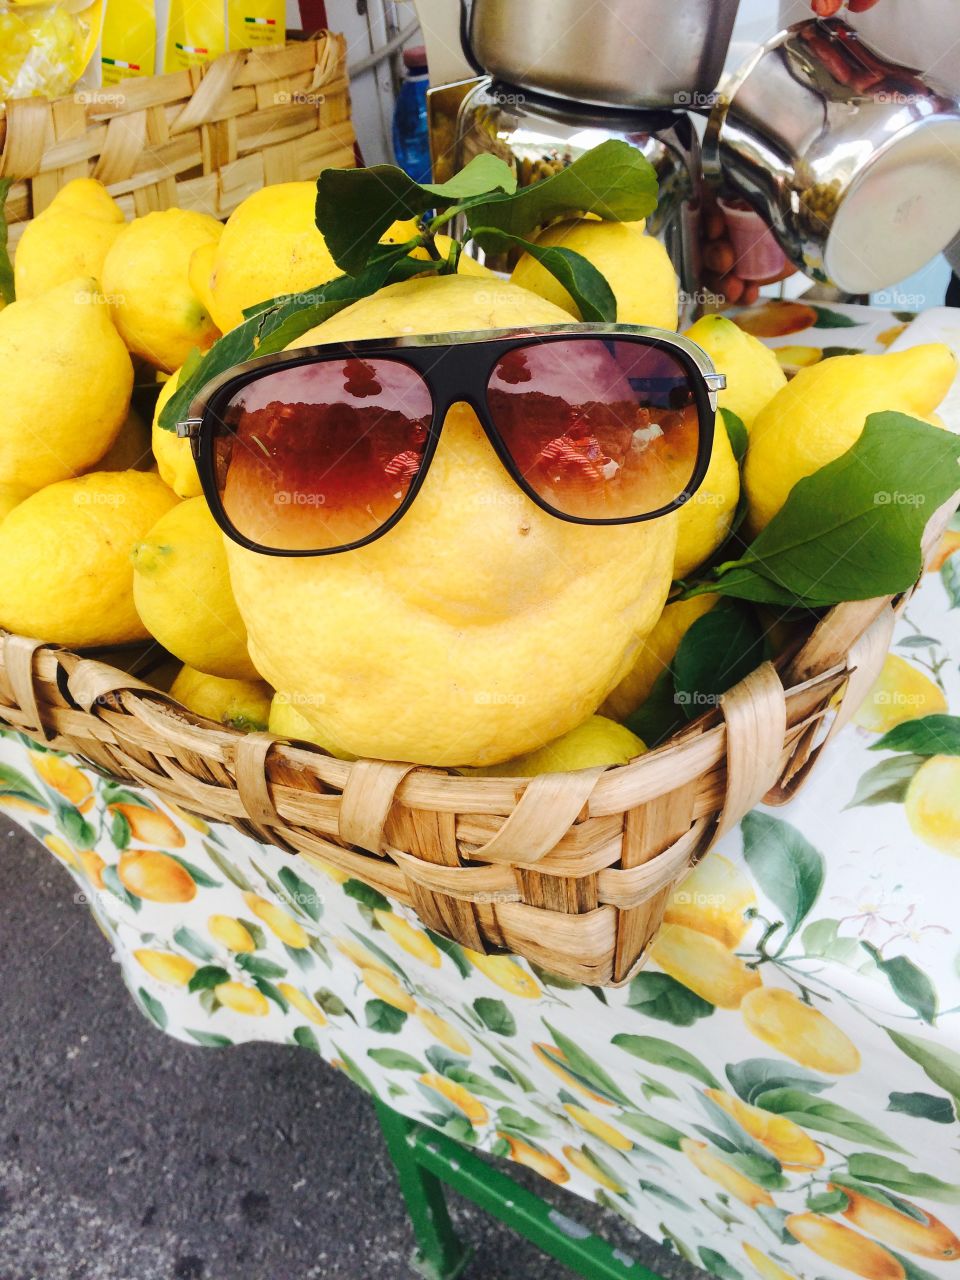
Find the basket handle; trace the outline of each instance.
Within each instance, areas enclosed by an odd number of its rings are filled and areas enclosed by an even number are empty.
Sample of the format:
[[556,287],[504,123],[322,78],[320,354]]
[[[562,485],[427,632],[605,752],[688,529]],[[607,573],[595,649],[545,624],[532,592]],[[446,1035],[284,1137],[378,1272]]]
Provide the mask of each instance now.
[[7,673],[15,700],[23,711],[27,713],[36,732],[46,741],[50,741],[55,735],[50,733],[44,725],[40,712],[34,680],[34,668],[36,652],[43,647],[43,642],[12,634],[6,634],[3,638],[3,665]]
[[786,703],[783,685],[772,663],[766,661],[722,696],[720,705],[726,725],[726,792],[713,839],[717,840],[757,804],[779,779],[787,725]]

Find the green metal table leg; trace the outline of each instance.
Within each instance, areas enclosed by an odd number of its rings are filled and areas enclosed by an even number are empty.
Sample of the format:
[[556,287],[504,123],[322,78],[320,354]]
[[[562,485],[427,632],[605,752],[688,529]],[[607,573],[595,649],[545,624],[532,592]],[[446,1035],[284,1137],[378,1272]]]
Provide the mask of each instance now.
[[461,1274],[470,1257],[456,1238],[445,1204],[444,1184],[499,1220],[585,1280],[661,1280],[652,1271],[556,1209],[466,1148],[443,1134],[401,1116],[381,1102],[376,1104],[391,1157],[397,1169],[420,1249],[417,1270],[432,1279],[451,1280]]
[[375,1102],[378,1117],[391,1159],[396,1171],[418,1246],[411,1264],[416,1272],[429,1280],[456,1280],[468,1265],[473,1251],[462,1244],[456,1233],[448,1212],[443,1184],[434,1172],[429,1171],[417,1156],[416,1131],[419,1126],[380,1102]]

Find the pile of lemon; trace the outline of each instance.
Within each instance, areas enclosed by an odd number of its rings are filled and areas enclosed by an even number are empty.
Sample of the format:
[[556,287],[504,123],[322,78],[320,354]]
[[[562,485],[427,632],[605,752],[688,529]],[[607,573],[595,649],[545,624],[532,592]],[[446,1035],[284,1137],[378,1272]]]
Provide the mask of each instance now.
[[[452,407],[430,472],[411,510],[386,537],[337,557],[286,559],[259,556],[223,539],[204,503],[188,442],[141,421],[129,407],[134,383],[162,381],[158,410],[172,394],[185,359],[242,321],[244,308],[282,293],[309,289],[340,274],[314,222],[315,185],[307,182],[269,186],[245,200],[224,225],[201,213],[174,208],[128,220],[100,182],[84,178],[69,183],[23,233],[14,260],[17,299],[0,314],[0,627],[73,648],[157,642],[185,666],[166,675],[171,695],[198,714],[245,729],[266,727],[348,758],[362,756],[517,774],[626,762],[645,748],[621,723],[643,703],[691,623],[715,602],[711,597],[665,606],[672,580],[690,575],[726,538],[740,497],[741,473],[720,419],[706,481],[692,501],[666,519],[633,525],[583,528],[551,517],[515,490],[467,404]],[[794,482],[846,451],[875,409],[930,415],[955,375],[952,355],[937,345],[881,356],[838,356],[804,369],[789,384],[774,354],[729,319],[711,315],[688,331],[728,377],[719,402],[742,420],[749,438],[743,475],[750,527],[756,532],[778,511]],[[294,344],[568,321],[576,304],[538,262],[522,257],[508,282],[463,256],[457,275],[427,276],[392,285],[336,314]],[[678,327],[677,280],[664,249],[641,225],[572,219],[541,232],[542,241],[576,249],[607,275],[623,322]],[[410,224],[395,224],[385,239],[409,238]]]

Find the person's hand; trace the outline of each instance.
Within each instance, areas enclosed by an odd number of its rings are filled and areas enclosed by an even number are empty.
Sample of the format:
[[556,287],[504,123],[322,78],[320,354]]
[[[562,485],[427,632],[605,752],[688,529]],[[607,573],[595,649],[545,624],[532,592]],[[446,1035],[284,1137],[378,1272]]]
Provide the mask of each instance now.
[[731,237],[727,219],[713,192],[709,190],[705,193],[702,225],[703,237],[702,254],[705,286],[714,296],[716,306],[748,305],[757,300],[760,285],[777,282],[795,273],[796,268],[787,261],[778,273],[762,280],[747,279],[738,273],[737,252]]

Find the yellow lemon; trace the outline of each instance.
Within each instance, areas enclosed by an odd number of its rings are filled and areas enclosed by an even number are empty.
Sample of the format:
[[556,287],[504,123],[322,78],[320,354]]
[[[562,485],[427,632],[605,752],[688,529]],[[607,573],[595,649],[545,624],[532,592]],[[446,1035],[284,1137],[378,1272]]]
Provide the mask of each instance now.
[[[774,352],[757,338],[725,316],[714,314],[702,317],[686,331],[686,336],[703,348],[711,358],[718,372],[726,376],[728,386],[718,394],[718,407],[729,409],[739,417],[749,433],[757,414],[788,381]],[[718,420],[718,431],[723,424]]]
[[793,993],[781,988],[760,988],[749,993],[743,1000],[741,1011],[747,1029],[765,1043],[804,1066],[823,1073],[836,1075],[853,1073],[859,1070],[861,1062],[859,1050],[846,1034],[821,1012],[804,1003]]
[[603,716],[595,715],[582,724],[559,738],[532,752],[501,764],[471,771],[477,774],[489,776],[535,776],[543,773],[572,771],[600,766],[623,765],[646,751],[645,743],[627,728]]
[[49,485],[15,507],[0,524],[0,625],[14,632],[72,647],[118,644],[149,638],[134,605],[131,548],[177,500],[156,475],[132,471],[121,473],[95,473]]
[[[410,240],[419,233],[416,220],[396,221],[381,238],[381,244],[397,244]],[[495,273],[478,261],[465,253],[461,253],[457,267],[457,273],[487,278],[495,278]],[[441,233],[435,233],[434,238],[436,249],[442,258],[448,258],[452,242],[451,238]],[[426,248],[421,246],[411,251],[410,256],[426,260],[430,257]]]
[[393,977],[393,972],[387,964],[376,956],[360,942],[354,939],[341,936],[334,938],[334,943],[338,951],[351,961],[354,965],[362,970],[376,970],[388,977]]
[[915,1217],[845,1187],[840,1187],[849,1202],[842,1215],[863,1231],[893,1248],[929,1258],[950,1261],[960,1258],[960,1239],[952,1229],[928,1212],[909,1202],[904,1201],[920,1218]]
[[0,445],[0,481],[36,490],[87,469],[110,448],[127,415],[134,373],[128,352],[110,320],[110,310],[96,280],[79,276],[34,299],[14,302],[0,311]]
[[747,995],[761,988],[761,977],[755,969],[751,969],[716,938],[682,925],[668,924],[661,930],[650,949],[650,955],[660,968],[703,999],[722,1008],[738,1008]]
[[960,857],[960,756],[932,756],[922,764],[910,782],[905,799],[905,813],[911,828],[919,838],[932,847],[953,856]]
[[209,286],[213,318],[224,333],[242,322],[244,309],[282,294],[308,290],[342,274],[335,264],[315,223],[316,185],[313,181],[269,184],[246,198],[230,215],[217,246]]
[[787,1216],[784,1225],[787,1231],[819,1257],[868,1280],[905,1280],[905,1270],[902,1264],[879,1244],[865,1236],[824,1215],[813,1213],[798,1213]]
[[855,723],[870,732],[883,733],[903,722],[920,717],[947,711],[947,702],[943,691],[926,675],[897,654],[889,654],[885,659],[881,673],[865,700],[854,716]]
[[[576,218],[552,224],[532,237],[534,242],[545,247],[559,246],[581,254],[605,277],[616,298],[618,322],[676,330],[678,321],[677,278],[669,256],[661,243],[643,232],[643,224]],[[537,260],[524,253],[511,274],[511,282],[538,294],[579,319],[579,312],[570,294]]]
[[612,1105],[610,1099],[601,1096],[588,1088],[568,1069],[566,1057],[558,1047],[551,1045],[534,1043],[532,1047],[535,1057],[567,1086],[577,1090],[593,1101],[609,1106]]
[[585,1108],[571,1103],[564,1103],[564,1109],[578,1125],[589,1133],[615,1149],[622,1151],[627,1151],[632,1149],[634,1145],[632,1141],[612,1125]]
[[108,805],[110,812],[121,814],[128,824],[132,838],[142,843],[169,848],[183,847],[186,843],[186,838],[173,821],[163,812],[151,806],[124,802],[119,802]]
[[210,935],[218,942],[232,952],[242,953],[255,951],[256,947],[255,940],[247,927],[234,917],[220,914],[214,914],[209,917],[207,924]]
[[247,653],[246,630],[232,595],[223,538],[203,497],[182,502],[165,514],[133,549],[134,599],[137,610],[148,632],[184,663],[206,674],[233,680],[256,680],[258,675]]
[[105,860],[93,851],[84,851],[79,853],[80,862],[87,877],[96,889],[104,889],[103,871],[106,865]]
[[101,182],[91,178],[77,178],[65,184],[46,208],[25,227],[18,243],[14,263],[16,297],[22,300],[36,297],[78,276],[100,277],[106,255],[119,233],[124,221],[123,213]]
[[159,981],[176,986],[187,986],[197,969],[197,965],[177,954],[152,949],[137,949],[133,953],[136,960],[144,970]]
[[[266,557],[229,545],[231,578],[256,667],[275,687],[306,698],[298,708],[316,729],[357,755],[443,765],[488,765],[535,749],[584,722],[623,673],[662,609],[672,569],[675,529],[674,519],[623,526],[584,527],[553,518],[528,501],[507,476],[468,405],[452,406],[432,467],[410,510],[388,534],[364,548],[320,559]],[[300,344],[389,335],[528,324],[566,318],[552,305],[508,283],[452,275],[397,284],[351,306],[300,339]]]
[[468,948],[464,948],[464,952],[473,965],[491,981],[515,996],[538,1000],[543,993],[536,980],[508,956],[494,956],[484,955]]
[[58,859],[71,868],[79,869],[80,865],[76,850],[61,836],[52,833],[43,837],[43,843]]
[[781,1266],[754,1246],[748,1242],[744,1242],[742,1246],[744,1252],[760,1276],[762,1280],[796,1280],[795,1275]]
[[469,1041],[455,1028],[448,1022],[432,1011],[418,1005],[413,1011],[430,1035],[451,1050],[464,1056],[472,1056],[472,1047]]
[[328,1021],[324,1013],[317,1004],[297,988],[286,982],[279,982],[278,989],[288,1002],[310,1021],[319,1026],[324,1026]]
[[269,1003],[266,997],[257,989],[239,981],[227,981],[214,988],[215,995],[221,1004],[235,1012],[244,1015],[262,1017],[269,1013]]
[[754,1138],[764,1146],[787,1168],[796,1170],[817,1168],[824,1163],[824,1152],[802,1128],[787,1117],[770,1113],[717,1089],[707,1088],[705,1094],[731,1116]]
[[705,1143],[689,1139],[682,1139],[680,1143],[681,1150],[698,1170],[720,1186],[730,1195],[752,1209],[762,1205],[773,1208],[774,1202],[769,1192],[755,1183],[745,1175],[728,1164]]
[[264,923],[284,944],[295,949],[306,949],[309,945],[309,936],[300,924],[286,911],[278,905],[251,892],[245,892],[242,897],[251,913]]
[[824,356],[821,348],[798,345],[789,345],[776,348],[773,353],[783,369],[797,369],[810,366],[819,362]]
[[88,776],[67,760],[52,753],[30,752],[31,763],[38,776],[49,786],[82,811],[87,811],[93,799],[93,787]]
[[188,267],[188,283],[209,315],[214,315],[215,303],[211,288],[214,267],[219,240],[210,240],[199,245],[192,253]]
[[149,901],[166,904],[191,902],[196,895],[197,886],[189,872],[178,862],[168,854],[154,850],[139,850],[127,849],[121,855],[117,868],[120,881],[131,894]]
[[0,521],[21,502],[32,494],[35,490],[27,486],[7,483],[0,483]]
[[931,413],[947,393],[956,374],[956,359],[947,345],[934,343],[877,355],[862,354],[831,357],[801,371],[767,403],[753,422],[745,465],[744,481],[749,501],[749,523],[754,532],[762,529],[783,505],[795,484],[846,452],[861,435],[868,415],[889,409],[922,418]]
[[397,945],[409,954],[430,967],[439,968],[441,964],[441,956],[437,947],[423,931],[414,927],[402,917],[389,910],[375,909],[374,914],[376,920]]
[[641,642],[632,667],[606,699],[601,708],[603,714],[619,720],[625,719],[645,702],[659,676],[669,669],[683,636],[694,622],[711,609],[719,597],[710,593],[667,605],[653,629]]
[[109,448],[90,470],[120,472],[130,470],[149,471],[155,463],[152,454],[150,429],[137,412],[131,407],[120,429],[119,433]]
[[375,996],[390,1005],[406,1013],[414,1013],[417,1006],[413,998],[393,974],[387,973],[381,968],[374,969],[362,969],[361,974],[362,981]]
[[[358,758],[345,750],[340,744],[327,735],[321,735],[298,709],[305,695],[299,698],[279,692],[273,696],[269,712],[268,727],[270,732],[279,737],[309,742],[319,746],[329,754],[337,758],[352,761]],[[343,872],[343,879],[350,878]]]
[[571,1175],[559,1160],[533,1146],[524,1140],[514,1135],[497,1131],[497,1137],[506,1142],[509,1148],[508,1158],[535,1171],[557,1185],[568,1183]]
[[681,925],[711,936],[729,949],[737,946],[750,926],[744,912],[756,905],[756,895],[752,883],[741,868],[719,853],[711,852],[679,884],[668,901],[664,917],[665,924]]
[[196,464],[193,457],[189,440],[159,426],[159,414],[177,389],[180,373],[177,369],[163,384],[156,403],[151,433],[151,444],[161,478],[180,498],[191,498],[201,496],[202,490]]
[[678,534],[673,577],[683,579],[713,554],[726,538],[731,528],[740,493],[740,471],[723,421],[718,417],[709,465],[702,484],[678,512]]
[[418,1078],[421,1085],[439,1094],[464,1114],[471,1124],[478,1126],[485,1124],[488,1118],[487,1108],[463,1086],[436,1073],[425,1073]]
[[197,715],[245,732],[267,730],[272,692],[262,681],[239,679],[226,679],[206,674],[185,665],[177,676],[169,690],[171,696]]
[[598,1164],[585,1149],[580,1149],[567,1145],[563,1149],[563,1154],[571,1165],[614,1194],[622,1195],[626,1193],[626,1187]]
[[114,323],[129,349],[157,368],[172,371],[180,367],[194,348],[207,349],[220,333],[188,281],[191,256],[200,245],[219,240],[223,227],[213,216],[190,210],[171,208],[148,213],[123,227],[106,256],[102,273],[103,290],[110,302]]

